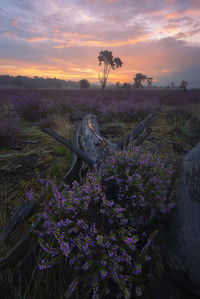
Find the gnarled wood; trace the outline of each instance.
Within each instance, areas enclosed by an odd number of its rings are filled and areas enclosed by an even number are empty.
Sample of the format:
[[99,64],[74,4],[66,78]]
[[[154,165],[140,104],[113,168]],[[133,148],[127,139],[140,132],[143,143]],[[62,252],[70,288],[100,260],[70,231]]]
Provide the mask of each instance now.
[[56,139],[57,141],[61,142],[61,143],[69,148],[82,160],[90,167],[93,168],[94,164],[94,161],[90,159],[91,158],[87,155],[81,150],[77,148],[75,148],[71,142],[65,138],[64,138],[57,133],[52,129],[48,128],[41,129],[48,134],[52,137]]
[[84,175],[88,167],[93,168],[94,164],[95,164],[99,167],[103,158],[110,153],[117,151],[124,146],[133,138],[133,144],[137,146],[142,144],[145,139],[151,132],[151,128],[146,127],[148,123],[154,119],[157,114],[157,112],[151,113],[124,139],[117,143],[112,143],[101,135],[96,119],[96,116],[91,114],[86,114],[83,118],[79,126],[75,135],[73,145],[70,141],[56,133],[55,131],[49,128],[42,129],[45,132],[55,139],[71,149],[73,153],[72,163],[70,168],[65,175],[59,187],[60,192],[62,190],[65,184],[71,184],[75,179],[80,180]]
[[183,285],[195,293],[200,296],[200,143],[183,157],[182,163],[180,166],[178,180],[176,188],[176,206],[172,212],[169,229],[166,228],[165,236],[168,236],[167,241],[163,250],[163,257],[166,261],[169,270],[174,279],[178,280]]
[[127,135],[127,137],[122,139],[118,142],[116,144],[119,149],[121,149],[127,145],[130,141],[131,139],[133,140],[137,138],[142,133],[144,129],[149,123],[151,121],[155,119],[155,116],[156,118],[158,114],[157,112],[153,112],[151,113],[139,123],[133,131]]
[[25,258],[29,252],[27,254],[27,250],[30,250],[30,247],[29,242],[32,237],[32,234],[33,232],[40,222],[42,218],[42,214],[41,216],[40,214],[35,222],[24,236],[14,245],[4,257],[0,258],[0,270],[3,271],[9,267],[10,267],[16,264]]
[[[93,161],[93,163],[99,166],[104,156],[117,149],[116,145],[110,142],[105,138],[100,135],[99,128],[96,120],[96,116],[91,114],[87,114],[83,119],[80,124],[76,133],[73,146],[79,151],[83,151],[87,157]],[[72,175],[77,174],[76,180],[80,180],[84,176],[84,172],[87,170],[88,166],[87,160],[82,160],[80,164],[74,152],[72,163],[69,170],[64,177],[59,189],[62,190],[64,182],[68,184],[72,182]]]
[[1,234],[0,235],[0,239],[1,241],[5,240],[5,239],[12,231],[17,224],[18,223],[22,223],[25,217],[27,217],[30,213],[35,205],[35,203],[34,201],[30,201],[30,202],[24,204],[18,207],[17,208],[15,212],[12,216],[8,224]]

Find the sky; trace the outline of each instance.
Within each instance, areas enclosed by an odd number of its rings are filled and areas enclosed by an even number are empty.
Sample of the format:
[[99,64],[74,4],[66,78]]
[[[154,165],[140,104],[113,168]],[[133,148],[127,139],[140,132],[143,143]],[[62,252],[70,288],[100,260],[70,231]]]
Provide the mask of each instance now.
[[98,82],[98,75],[103,69],[98,63],[99,52],[105,50],[112,51],[113,57],[119,57],[123,63],[122,67],[110,72],[108,83],[125,82],[133,83],[133,77],[139,72],[154,78],[154,84],[161,85],[166,85],[173,81],[176,85],[180,85],[182,80],[186,80],[190,87],[200,87],[200,0],[68,0],[0,0],[0,74],[48,77],[55,77],[61,79],[77,81],[85,78],[91,82]]

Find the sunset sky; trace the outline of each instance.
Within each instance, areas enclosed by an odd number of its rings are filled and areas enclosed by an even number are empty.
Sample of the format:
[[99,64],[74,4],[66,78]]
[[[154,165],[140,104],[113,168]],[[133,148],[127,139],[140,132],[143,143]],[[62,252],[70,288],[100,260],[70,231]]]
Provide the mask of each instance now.
[[101,50],[107,50],[112,51],[113,55],[121,58],[123,64],[122,68],[110,72],[109,83],[119,81],[133,83],[133,77],[138,71],[154,78],[157,85],[166,85],[173,81],[178,85],[183,80],[187,80],[191,87],[200,87],[200,0],[61,0],[0,0],[0,74],[21,75],[29,76],[54,77],[67,80],[77,81],[84,78],[92,82],[98,82],[98,73],[102,70],[98,63],[98,55]]

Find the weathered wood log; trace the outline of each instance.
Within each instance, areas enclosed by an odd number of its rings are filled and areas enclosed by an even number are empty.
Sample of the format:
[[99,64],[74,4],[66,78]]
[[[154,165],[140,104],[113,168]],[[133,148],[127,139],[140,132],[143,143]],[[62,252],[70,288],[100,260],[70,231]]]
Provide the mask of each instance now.
[[200,143],[183,157],[182,164],[180,165],[177,185],[176,188],[176,206],[172,212],[169,227],[166,228],[164,233],[167,239],[163,248],[163,257],[170,272],[173,278],[178,281],[183,285],[196,294],[200,296]]
[[60,142],[64,145],[71,149],[72,151],[73,152],[82,160],[91,168],[93,168],[94,164],[94,161],[90,159],[91,158],[87,155],[81,150],[77,148],[75,148],[71,142],[65,138],[64,138],[57,133],[52,129],[48,128],[41,129],[48,134],[52,137],[56,139],[56,140]]
[[0,239],[1,241],[5,240],[6,237],[10,234],[17,224],[17,223],[21,223],[24,221],[25,217],[27,217],[30,213],[35,205],[35,203],[34,201],[30,201],[30,202],[24,204],[18,207],[17,208],[15,212],[12,216],[8,224],[1,234],[0,235]]
[[116,144],[119,149],[121,149],[127,145],[130,141],[131,139],[133,140],[137,138],[143,131],[144,129],[147,125],[151,121],[155,119],[156,116],[157,118],[158,112],[152,112],[145,118],[144,119],[144,120],[140,122],[132,132],[127,135],[127,137],[122,139],[118,142]]
[[[91,114],[85,115],[80,124],[75,135],[73,145],[68,139],[64,138],[58,134],[53,130],[49,128],[41,129],[55,139],[71,149],[73,152],[73,157],[71,166],[63,178],[62,182],[60,183],[59,190],[61,191],[65,184],[71,184],[75,179],[80,180],[84,175],[88,167],[93,168],[94,164],[97,164],[97,167],[99,167],[103,158],[114,151],[119,151],[121,143],[112,143],[105,138],[101,136],[99,127],[96,120],[96,116]],[[140,145],[150,133],[151,129],[146,127],[150,120],[152,120],[158,113],[151,113],[148,117],[143,120],[125,139],[126,143],[123,139],[123,145],[130,141],[131,139],[135,139],[135,145]]]
[[89,114],[87,114],[83,119],[81,123],[80,139],[79,143],[84,152],[86,152],[93,161],[97,164],[101,163],[102,158],[106,155],[112,153],[112,152],[117,150],[117,146],[116,145],[100,135],[99,128],[96,120],[96,116]]
[[0,271],[3,271],[9,267],[11,267],[19,262],[25,258],[26,258],[27,254],[29,254],[30,246],[30,244],[29,243],[33,235],[33,232],[40,222],[42,218],[42,215],[38,215],[37,219],[36,219],[35,223],[33,223],[31,227],[23,237],[14,245],[4,257],[0,258]]
[[36,140],[21,140],[22,143],[37,144],[39,142]]
[[149,136],[152,131],[153,130],[149,127],[148,127],[143,130],[145,131],[141,131],[143,132],[138,136],[136,140],[133,141],[133,145],[138,146],[142,144],[145,139]]
[[[111,143],[105,138],[100,135],[99,128],[96,120],[96,116],[89,114],[87,114],[83,119],[79,126],[75,136],[73,146],[80,151],[82,151],[92,160],[95,165],[96,163],[98,168],[104,156],[112,152],[117,149],[116,145]],[[72,182],[72,176],[77,175],[76,178],[77,180],[81,180],[88,168],[88,163],[84,160],[81,161],[77,159],[75,153],[74,153],[71,166],[69,170],[64,177],[60,185],[59,189],[61,192],[64,183],[68,183],[68,184]]]
[[[68,170],[60,183],[59,188],[59,192],[61,192],[64,186],[64,184],[68,184],[71,185],[73,181],[75,181],[78,177],[78,172],[81,166],[82,161],[77,156],[73,151],[72,160],[72,161],[70,169]],[[79,124],[79,126],[74,137],[73,145],[75,148],[79,148],[79,138],[80,130],[81,126]]]

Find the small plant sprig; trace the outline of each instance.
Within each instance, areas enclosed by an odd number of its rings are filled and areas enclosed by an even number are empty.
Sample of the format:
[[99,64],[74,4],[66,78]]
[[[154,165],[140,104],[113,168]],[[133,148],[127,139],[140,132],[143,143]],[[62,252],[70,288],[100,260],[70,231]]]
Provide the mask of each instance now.
[[150,245],[157,232],[152,224],[163,220],[169,213],[175,204],[173,200],[174,192],[171,182],[172,170],[166,169],[161,161],[141,152],[135,147],[129,147],[129,149],[115,154],[104,161],[99,171],[88,172],[84,183],[80,185],[75,181],[71,188],[67,185],[61,194],[56,185],[47,180],[44,185],[46,192],[51,198],[43,214],[43,228],[39,233],[39,241],[42,248],[46,253],[46,257],[40,261],[39,269],[46,269],[61,261],[68,263],[70,270],[73,274],[71,283],[65,294],[68,298],[78,291],[80,287],[85,290],[85,298],[89,297],[98,298],[109,294],[129,298],[133,296],[141,296],[148,280],[150,260]]

